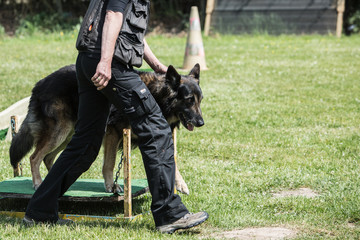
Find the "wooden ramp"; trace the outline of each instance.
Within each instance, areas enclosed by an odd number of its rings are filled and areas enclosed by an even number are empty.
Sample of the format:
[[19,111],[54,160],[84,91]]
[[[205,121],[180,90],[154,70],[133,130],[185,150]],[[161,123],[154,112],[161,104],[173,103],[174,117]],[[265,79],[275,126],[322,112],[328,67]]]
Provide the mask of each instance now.
[[[106,193],[104,187],[104,179],[78,179],[60,199],[62,201],[82,201],[86,202],[109,201],[120,201],[124,200],[124,193],[118,194]],[[0,198],[22,198],[29,199],[35,191],[32,186],[32,179],[29,177],[17,177],[11,179],[0,182]],[[133,198],[145,193],[148,191],[148,185],[146,179],[132,179],[132,183],[131,190]],[[124,188],[123,180],[119,180],[118,184]]]
[[[142,215],[132,216],[132,208],[131,199],[129,204],[124,197],[124,193],[119,194],[107,193],[105,192],[103,179],[78,179],[58,201],[94,202],[119,202],[124,200],[124,218],[119,217],[99,216],[68,214],[60,214],[59,218],[69,218],[75,220],[92,220],[96,219],[115,220],[123,219],[130,220],[138,219],[137,218]],[[34,192],[35,192],[32,186],[32,179],[29,177],[17,177],[0,182],[0,198],[13,199],[30,199]],[[131,198],[136,197],[148,192],[148,184],[146,179],[132,179],[131,184]],[[11,217],[22,218],[25,214],[24,212],[4,211],[0,211],[0,215],[3,215]],[[118,183],[123,189],[124,187],[123,180],[119,180]]]

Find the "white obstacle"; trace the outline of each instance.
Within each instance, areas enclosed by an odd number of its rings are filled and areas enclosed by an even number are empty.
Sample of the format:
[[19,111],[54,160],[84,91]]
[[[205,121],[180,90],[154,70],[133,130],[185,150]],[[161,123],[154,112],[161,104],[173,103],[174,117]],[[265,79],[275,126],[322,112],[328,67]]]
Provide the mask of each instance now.
[[27,97],[15,103],[0,113],[0,130],[8,128],[8,130],[6,138],[7,141],[11,140],[11,116],[17,116],[17,125],[20,126],[26,115],[27,114],[30,97]]

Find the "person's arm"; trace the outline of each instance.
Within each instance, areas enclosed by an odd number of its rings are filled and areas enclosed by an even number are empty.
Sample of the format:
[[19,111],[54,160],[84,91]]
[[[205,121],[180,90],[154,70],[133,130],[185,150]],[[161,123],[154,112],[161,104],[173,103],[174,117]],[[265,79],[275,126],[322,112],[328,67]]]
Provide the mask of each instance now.
[[91,79],[97,88],[97,90],[101,90],[107,86],[108,82],[111,78],[111,66],[116,40],[119,34],[122,25],[123,19],[123,15],[121,12],[107,11],[103,28],[102,34],[101,57],[100,62],[98,63],[96,71],[94,75]]
[[145,39],[144,40],[144,59],[153,70],[158,73],[166,73],[167,69],[167,66],[166,66],[160,62],[151,50]]

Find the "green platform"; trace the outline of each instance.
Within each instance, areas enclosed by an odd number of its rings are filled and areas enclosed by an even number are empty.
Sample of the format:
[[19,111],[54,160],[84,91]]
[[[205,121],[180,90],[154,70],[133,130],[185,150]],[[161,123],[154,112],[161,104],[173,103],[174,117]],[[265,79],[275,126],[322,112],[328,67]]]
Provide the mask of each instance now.
[[[69,189],[60,200],[83,201],[120,201],[124,199],[123,193],[119,195],[105,192],[103,179],[78,179]],[[32,179],[29,177],[17,177],[12,179],[11,179],[0,182],[0,198],[30,198],[34,192],[32,185]],[[146,179],[131,179],[132,187],[132,197],[138,196],[148,191],[148,185]],[[123,187],[123,181],[119,180],[119,184]]]

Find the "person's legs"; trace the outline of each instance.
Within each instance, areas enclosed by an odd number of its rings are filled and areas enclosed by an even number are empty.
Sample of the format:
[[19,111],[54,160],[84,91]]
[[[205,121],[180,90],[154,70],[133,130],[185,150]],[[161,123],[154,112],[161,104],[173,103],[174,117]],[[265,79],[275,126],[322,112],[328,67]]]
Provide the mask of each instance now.
[[151,208],[156,226],[168,224],[177,220],[184,216],[188,211],[181,201],[180,197],[174,193],[175,179],[175,170],[174,153],[171,130],[158,105],[146,86],[141,80],[137,73],[118,62],[114,62],[112,69],[113,79],[109,82],[109,86],[104,89],[103,92],[115,106],[127,116],[130,121],[132,130],[138,137],[139,141],[139,146],[142,156],[147,176],[149,187],[152,197],[152,203]]
[[26,216],[36,221],[41,221],[56,222],[58,219],[58,198],[63,195],[66,191],[76,180],[81,174],[87,170],[95,159],[101,146],[103,135],[105,131],[105,127],[109,109],[109,104],[107,98],[97,90],[89,80],[88,76],[81,69],[96,69],[97,60],[89,61],[79,56],[77,62],[77,69],[79,88],[79,105],[78,120],[76,124],[74,136],[66,148],[59,157],[38,189],[32,197],[27,207]]

